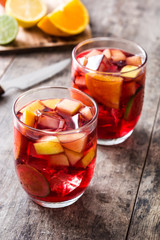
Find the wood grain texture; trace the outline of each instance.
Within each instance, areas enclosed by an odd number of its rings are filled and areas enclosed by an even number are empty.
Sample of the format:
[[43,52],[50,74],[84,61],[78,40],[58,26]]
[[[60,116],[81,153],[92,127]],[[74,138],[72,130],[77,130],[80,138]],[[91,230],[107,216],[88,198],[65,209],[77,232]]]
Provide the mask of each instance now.
[[[160,51],[160,47],[159,43],[160,35],[159,28],[157,24],[159,20],[160,2],[149,0],[145,1],[131,0],[111,0],[99,2],[98,0],[85,0],[84,2],[89,10],[91,18],[92,31],[94,36],[111,36],[124,37],[140,43],[147,51],[149,58],[147,70],[147,75],[144,106],[141,117],[132,135],[125,143],[112,147],[108,147],[98,146],[97,164],[95,173],[91,183],[83,196],[73,205],[63,209],[45,209],[35,204],[29,199],[20,186],[16,177],[12,149],[12,106],[15,99],[21,92],[17,90],[10,90],[0,100],[0,150],[1,154],[0,165],[0,182],[1,186],[0,191],[1,195],[0,202],[0,239],[5,240],[53,240],[134,240],[157,240],[160,238],[159,215],[159,200],[160,183],[159,179],[160,169],[159,159],[160,159],[159,139],[160,111],[159,107],[160,77]],[[71,56],[72,47],[66,47],[53,49],[49,51],[42,51],[38,53],[23,54],[17,55],[8,67],[0,81],[11,81],[18,76],[65,58]],[[70,86],[70,65],[64,71],[42,85],[54,85]],[[0,58],[1,63],[4,58]]]

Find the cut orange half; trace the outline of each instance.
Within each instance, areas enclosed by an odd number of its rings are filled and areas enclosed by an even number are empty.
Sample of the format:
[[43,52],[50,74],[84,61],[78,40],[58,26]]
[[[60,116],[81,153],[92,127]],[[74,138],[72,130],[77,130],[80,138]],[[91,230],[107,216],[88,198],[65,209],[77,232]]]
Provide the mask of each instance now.
[[46,14],[47,8],[45,4],[40,0],[7,0],[5,8],[8,15],[10,15],[14,17],[18,21],[19,25],[25,28],[28,28],[33,26]]
[[50,20],[56,27],[57,28],[63,32],[67,33],[72,35],[77,34],[83,31],[86,27],[89,22],[89,15],[87,10],[80,0],[70,0],[70,1],[63,5],[62,5],[57,8],[51,13],[48,16]]
[[122,84],[123,82],[123,78],[121,77],[109,75],[104,75],[91,73],[87,73],[85,76],[86,84],[91,96],[96,99],[99,103],[101,103],[106,106],[110,108],[118,109],[120,100]]
[[63,36],[63,37],[71,35],[69,34],[64,32],[58,29],[50,20],[48,16],[44,16],[46,17],[43,17],[37,25],[42,31],[50,35],[59,36]]

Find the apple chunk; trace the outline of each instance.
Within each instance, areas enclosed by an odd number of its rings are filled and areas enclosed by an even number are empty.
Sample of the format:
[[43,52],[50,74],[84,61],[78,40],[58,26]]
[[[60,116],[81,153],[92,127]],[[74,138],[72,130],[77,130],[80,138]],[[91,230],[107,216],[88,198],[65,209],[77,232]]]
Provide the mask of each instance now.
[[41,102],[47,107],[52,109],[56,109],[55,108],[58,103],[59,101],[60,103],[60,99],[48,99],[46,100],[42,100]]
[[72,151],[68,149],[64,149],[65,153],[67,156],[70,164],[73,166],[82,158],[83,154],[84,153],[80,153]]
[[95,149],[92,147],[85,156],[81,159],[80,164],[81,167],[86,168],[90,163],[93,159],[95,155]]
[[35,122],[35,117],[36,117],[34,113],[30,111],[26,110],[23,112],[22,121],[22,122],[28,126],[33,127]]
[[75,133],[71,134],[59,135],[58,138],[61,143],[63,147],[68,149],[79,153],[83,151],[85,147],[87,140],[87,135],[84,133]]
[[40,140],[33,144],[37,154],[42,155],[48,155],[57,154],[63,152],[64,152],[64,150],[59,141],[57,137],[53,136],[49,136],[45,137],[42,137]]
[[26,110],[34,113],[35,113],[38,109],[39,111],[44,109],[45,107],[40,100],[37,100],[35,101],[23,108],[20,112],[22,113],[26,111]]
[[65,154],[61,153],[60,154],[56,154],[52,156],[50,156],[49,163],[50,166],[69,166],[69,162],[67,156]]
[[136,78],[140,72],[141,71],[140,68],[139,70],[137,66],[127,65],[123,67],[121,71],[121,76],[131,78]]
[[90,108],[89,107],[85,107],[81,109],[80,112],[86,119],[90,121],[91,120],[93,116]]
[[68,99],[66,99],[62,100],[62,101],[58,103],[56,108],[61,112],[65,113],[69,115],[73,115],[76,114],[81,106],[81,103],[80,102]]
[[136,56],[127,57],[126,61],[127,65],[129,65],[140,66],[142,63],[140,56],[138,56],[134,55]]
[[121,50],[117,49],[113,49],[111,50],[112,60],[115,62],[126,60],[126,56],[125,55]]

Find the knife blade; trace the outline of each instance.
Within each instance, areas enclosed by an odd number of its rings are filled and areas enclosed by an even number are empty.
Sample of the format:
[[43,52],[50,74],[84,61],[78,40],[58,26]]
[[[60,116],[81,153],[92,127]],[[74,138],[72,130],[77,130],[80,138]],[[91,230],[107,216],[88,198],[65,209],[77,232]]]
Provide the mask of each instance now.
[[4,94],[8,89],[13,88],[17,88],[23,90],[27,89],[50,78],[55,75],[61,71],[69,64],[71,60],[69,58],[56,63],[38,70],[34,71],[11,80],[7,80],[6,82],[2,82],[0,86],[0,95]]

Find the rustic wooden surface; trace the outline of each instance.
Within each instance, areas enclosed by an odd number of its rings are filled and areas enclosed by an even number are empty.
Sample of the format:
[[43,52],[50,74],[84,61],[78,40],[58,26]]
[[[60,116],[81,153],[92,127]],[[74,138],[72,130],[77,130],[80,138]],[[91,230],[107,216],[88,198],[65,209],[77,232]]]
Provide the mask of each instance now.
[[[90,13],[93,36],[110,36],[123,37],[137,42],[145,48],[149,57],[148,63],[144,105],[142,115],[132,135],[126,142],[114,147],[108,147],[98,146],[97,164],[95,173],[91,183],[85,193],[75,204],[63,209],[45,209],[33,203],[27,196],[20,186],[15,173],[12,148],[13,141],[12,132],[12,106],[15,99],[21,92],[11,90],[7,92],[5,96],[0,99],[0,150],[1,154],[0,167],[0,240],[7,240],[91,240],[160,240],[160,234],[160,120],[160,32],[159,28],[160,24],[160,1],[150,0],[110,0],[106,1],[92,0],[84,0],[85,3]],[[0,56],[0,69],[1,81],[6,81],[20,75],[70,56],[72,47],[67,47],[34,53]],[[70,86],[70,65],[64,71],[49,81],[40,85],[57,85]]]

